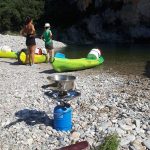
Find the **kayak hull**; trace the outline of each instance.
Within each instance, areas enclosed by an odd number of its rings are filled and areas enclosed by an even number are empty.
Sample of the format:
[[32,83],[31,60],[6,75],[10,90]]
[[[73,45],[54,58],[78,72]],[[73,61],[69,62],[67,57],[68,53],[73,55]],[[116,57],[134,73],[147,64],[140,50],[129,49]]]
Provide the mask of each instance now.
[[0,58],[16,58],[17,60],[17,53],[15,52],[10,52],[4,51],[0,51]]
[[[34,57],[34,63],[42,63],[46,62],[46,55],[39,55],[35,54]],[[24,64],[25,64],[26,58],[26,53],[23,51],[21,51],[18,55],[18,59],[19,63]]]
[[54,70],[58,72],[73,71],[86,69],[94,67],[99,65],[103,63],[104,61],[103,57],[102,56],[98,59],[90,59],[84,58],[78,59],[74,59],[60,58],[56,58],[56,56],[52,64]]

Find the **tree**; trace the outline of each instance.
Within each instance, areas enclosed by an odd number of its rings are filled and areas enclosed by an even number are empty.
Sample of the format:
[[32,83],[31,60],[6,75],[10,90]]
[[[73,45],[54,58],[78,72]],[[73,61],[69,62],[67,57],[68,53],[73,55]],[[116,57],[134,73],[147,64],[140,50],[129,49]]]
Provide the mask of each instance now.
[[4,0],[6,1],[0,0],[0,31],[14,30],[13,31],[20,29],[20,27],[24,24],[24,20],[26,16],[30,16],[36,21],[43,15],[44,11],[44,0]]

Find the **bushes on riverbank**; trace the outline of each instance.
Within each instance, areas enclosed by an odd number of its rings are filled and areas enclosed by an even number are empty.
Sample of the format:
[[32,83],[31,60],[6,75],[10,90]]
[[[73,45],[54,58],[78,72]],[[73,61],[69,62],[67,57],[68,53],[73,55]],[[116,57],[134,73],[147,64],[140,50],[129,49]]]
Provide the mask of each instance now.
[[20,30],[21,26],[24,24],[24,20],[27,15],[31,16],[35,21],[36,22],[44,13],[44,0],[20,0],[4,0],[6,1],[0,0],[0,31],[9,31],[7,30],[15,31]]

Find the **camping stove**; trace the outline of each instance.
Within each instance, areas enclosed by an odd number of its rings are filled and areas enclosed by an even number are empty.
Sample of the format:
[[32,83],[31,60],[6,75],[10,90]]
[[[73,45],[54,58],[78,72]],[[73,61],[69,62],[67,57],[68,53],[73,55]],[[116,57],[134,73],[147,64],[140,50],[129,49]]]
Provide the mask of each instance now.
[[52,81],[56,83],[56,88],[49,91],[48,96],[60,103],[54,108],[54,127],[56,130],[60,130],[67,131],[72,129],[72,110],[71,105],[67,102],[81,95],[80,91],[76,89],[75,84],[74,82],[76,78],[75,76],[59,75],[53,75],[55,76],[50,76],[49,75],[48,80]]
[[48,94],[51,98],[56,100],[57,101],[61,103],[66,103],[71,100],[81,95],[80,91],[76,89],[75,82],[76,77],[75,76],[59,75],[55,75],[53,76],[49,76],[47,79],[51,81],[55,82],[56,86],[55,88],[50,90]]
[[65,103],[69,103],[67,102],[81,95],[82,94],[78,91],[74,90],[65,91],[61,92],[63,91],[50,90],[48,94],[49,97],[55,100],[57,100],[55,101],[60,103],[60,105],[64,105]]

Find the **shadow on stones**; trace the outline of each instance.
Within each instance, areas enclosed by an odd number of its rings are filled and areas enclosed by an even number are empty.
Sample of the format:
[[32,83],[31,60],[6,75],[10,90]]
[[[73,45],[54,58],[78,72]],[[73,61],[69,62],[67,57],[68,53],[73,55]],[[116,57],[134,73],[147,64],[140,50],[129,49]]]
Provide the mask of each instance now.
[[[50,98],[54,98],[54,94],[53,96],[54,93],[58,93],[58,90],[50,89],[50,91],[48,91],[44,92],[45,95]],[[56,98],[55,97],[55,99],[56,99]]]
[[[53,69],[49,70],[45,70],[41,72],[38,73],[42,73],[51,74],[55,73],[59,74],[63,72],[57,72]],[[65,73],[73,72],[76,71],[77,72],[82,70],[71,70],[69,71],[62,71]],[[81,69],[84,70],[88,70],[86,69]]]
[[12,62],[14,63],[10,63],[10,65],[23,65],[18,62]]
[[50,119],[48,115],[44,112],[46,111],[40,111],[34,110],[24,109],[22,110],[21,110],[15,113],[15,115],[18,119],[16,121],[12,122],[4,127],[7,128],[8,128],[18,123],[23,121],[28,125],[33,126],[37,124],[44,124],[46,126],[52,126],[53,128],[53,119]]
[[49,70],[45,70],[41,72],[38,73],[42,73],[51,74],[55,73],[57,72],[53,69]]
[[14,62],[4,61],[0,61],[0,62],[9,63],[11,65],[21,65],[18,61]]
[[55,82],[50,84],[44,85],[41,87],[44,89],[46,89],[50,87],[57,88],[58,84],[59,83]]
[[149,78],[150,78],[150,61],[147,61],[146,63],[145,70],[143,75]]

